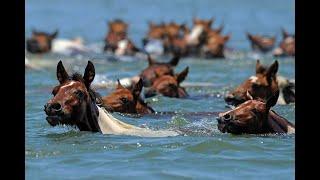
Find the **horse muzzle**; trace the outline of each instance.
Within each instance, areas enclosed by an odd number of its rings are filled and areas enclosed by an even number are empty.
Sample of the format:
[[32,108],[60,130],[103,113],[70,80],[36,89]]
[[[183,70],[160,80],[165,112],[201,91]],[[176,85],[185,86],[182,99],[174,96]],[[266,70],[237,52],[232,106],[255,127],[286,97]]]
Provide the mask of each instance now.
[[44,105],[44,110],[47,116],[46,119],[51,126],[55,126],[56,125],[60,123],[58,122],[60,122],[62,118],[61,118],[63,114],[62,107],[59,103],[54,103],[50,104],[48,103]]

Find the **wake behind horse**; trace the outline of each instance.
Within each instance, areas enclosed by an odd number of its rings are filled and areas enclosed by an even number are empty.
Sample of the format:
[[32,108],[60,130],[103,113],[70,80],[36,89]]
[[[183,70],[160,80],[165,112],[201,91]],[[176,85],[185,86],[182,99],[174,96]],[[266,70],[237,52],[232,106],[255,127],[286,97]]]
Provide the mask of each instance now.
[[44,106],[44,110],[47,116],[46,119],[51,126],[55,126],[61,124],[72,126],[76,126],[81,131],[102,132],[100,133],[107,134],[126,135],[150,137],[160,137],[175,136],[180,135],[174,131],[164,130],[154,131],[149,129],[137,127],[123,122],[117,119],[104,109],[100,107],[96,104],[97,93],[93,90],[90,87],[95,75],[95,69],[93,64],[89,60],[83,76],[77,73],[69,76],[64,67],[61,61],[57,64],[57,78],[60,84],[53,88],[52,93],[54,97],[48,101],[48,103]]

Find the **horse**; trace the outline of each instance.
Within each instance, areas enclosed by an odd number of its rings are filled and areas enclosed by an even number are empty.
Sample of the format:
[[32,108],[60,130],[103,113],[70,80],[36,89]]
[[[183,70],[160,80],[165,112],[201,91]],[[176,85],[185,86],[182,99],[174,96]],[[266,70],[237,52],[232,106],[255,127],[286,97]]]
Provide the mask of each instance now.
[[275,36],[271,37],[267,36],[257,35],[249,34],[251,33],[247,32],[247,37],[251,44],[251,48],[254,50],[257,50],[262,52],[265,53],[273,49],[276,40]]
[[32,34],[31,38],[27,39],[26,46],[27,44],[27,51],[31,53],[37,54],[41,54],[50,52],[55,53],[67,55],[72,55],[82,53],[90,52],[91,50],[84,45],[83,40],[79,37],[72,39],[57,39],[58,34],[58,30],[50,34],[51,33],[42,32],[34,30],[32,30]]
[[151,54],[161,55],[167,52],[167,48],[165,44],[166,32],[165,24],[164,23],[156,24],[152,22],[149,22],[149,29],[146,36],[142,39],[142,43],[144,48],[146,51],[147,52]]
[[[274,86],[269,86],[265,84],[266,82],[263,77],[267,74],[268,67],[262,65],[259,60],[257,60],[256,67],[256,76],[252,76],[247,80],[239,86],[232,92],[226,95],[225,100],[228,104],[235,105],[239,104],[244,101],[248,99],[245,93],[246,90],[249,90],[249,92],[254,91],[269,91],[268,95],[271,92],[275,92],[278,88],[280,92],[279,98],[277,102],[277,104],[283,105],[293,103],[295,102],[295,82],[284,77],[279,75],[276,75],[274,80],[277,84],[277,86],[273,85]],[[263,94],[255,96],[253,97],[267,98]],[[260,86],[260,87],[256,85],[255,84],[261,85]],[[254,94],[256,93],[251,93]]]
[[271,97],[277,90],[278,92],[279,88],[276,76],[278,71],[278,63],[277,59],[271,66],[267,68],[267,67],[261,65],[260,60],[257,60],[256,65],[256,74],[255,76],[251,76],[250,78],[246,80],[232,91],[226,95],[224,99],[227,103],[228,104],[232,105],[236,105],[236,106],[248,100],[247,91],[252,95],[254,99],[259,98],[263,99],[267,99]]
[[156,62],[148,53],[148,67],[143,70],[142,71],[139,76],[143,79],[143,85],[146,87],[150,87],[153,83],[157,76],[168,75],[173,75],[174,73],[174,69],[173,69],[178,63],[180,59],[180,55],[179,54],[175,54],[169,62]]
[[109,51],[116,54],[117,55],[133,55],[141,50],[134,45],[134,44],[131,39],[127,38],[128,24],[123,21],[119,19],[116,19],[113,21],[108,22],[108,26],[109,30],[105,38],[105,42],[104,51]]
[[282,34],[283,38],[279,45],[280,46],[273,51],[273,55],[277,57],[280,56],[290,56],[294,57],[295,55],[295,36],[293,33],[292,35],[288,33],[285,29],[282,29]]
[[207,38],[206,42],[201,49],[201,55],[206,58],[208,59],[215,58],[223,58],[225,57],[224,53],[225,45],[229,40],[231,36],[230,34],[224,36],[219,33],[216,32],[218,31],[213,30],[209,30],[207,34]]
[[31,38],[27,39],[26,44],[26,48],[28,52],[38,54],[46,53],[51,51],[52,47],[52,40],[56,38],[58,34],[58,30],[57,30],[52,33],[41,32],[34,30],[32,30],[32,34]]
[[227,112],[219,113],[219,116],[217,118],[218,124],[218,128],[222,133],[241,134],[272,134],[276,133],[285,134],[291,134],[295,133],[295,125],[293,124],[283,117],[282,117],[272,110],[269,110],[276,104],[279,94],[279,90],[275,94],[270,97],[267,101],[263,101],[262,99],[254,100],[248,92],[248,94],[251,98],[241,104],[237,107]]
[[149,137],[160,137],[175,136],[179,135],[176,131],[162,130],[154,131],[149,129],[137,127],[123,122],[115,118],[107,111],[96,104],[97,99],[101,96],[90,87],[95,75],[95,69],[93,63],[89,60],[83,76],[79,73],[75,73],[71,76],[68,75],[61,61],[58,62],[57,69],[57,73],[56,73],[59,84],[55,87],[54,87],[52,92],[53,96],[44,106],[44,110],[47,116],[46,119],[51,126],[62,125],[74,126],[81,131],[100,132],[104,134],[127,135]]
[[157,76],[152,85],[145,93],[145,97],[151,97],[157,94],[160,94],[164,96],[178,98],[184,98],[188,96],[188,94],[185,89],[185,88],[180,86],[181,82],[183,82],[188,74],[189,70],[189,67],[186,67],[183,71],[177,74],[173,75],[167,75]]
[[140,80],[136,83],[132,89],[127,88],[123,86],[122,85],[119,80],[116,88],[115,91],[108,95],[109,96],[102,97],[102,106],[109,110],[110,111],[123,113],[138,114],[150,114],[155,112],[140,96],[143,86],[143,84],[142,79],[138,79]]

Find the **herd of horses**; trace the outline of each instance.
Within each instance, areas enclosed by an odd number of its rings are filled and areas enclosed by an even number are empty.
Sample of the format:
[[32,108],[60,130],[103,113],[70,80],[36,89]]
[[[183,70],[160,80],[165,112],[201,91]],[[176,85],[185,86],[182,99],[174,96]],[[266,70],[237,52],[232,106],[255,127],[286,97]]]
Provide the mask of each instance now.
[[[110,113],[115,112],[143,115],[157,113],[149,104],[145,102],[145,98],[151,97],[157,94],[173,98],[184,98],[188,96],[186,89],[179,84],[186,79],[190,67],[186,67],[182,72],[175,73],[174,68],[179,62],[179,56],[174,56],[168,63],[160,63],[148,56],[149,65],[139,75],[132,77],[124,86],[119,79],[115,90],[106,96],[102,96],[93,90],[90,86],[95,76],[95,69],[93,63],[89,60],[83,76],[77,73],[69,76],[60,60],[57,66],[57,78],[60,84],[54,88],[52,92],[54,97],[46,104],[44,109],[47,115],[47,120],[50,125],[64,124],[78,127],[82,131],[90,131],[114,134],[127,134],[142,135],[138,132],[145,132],[146,129],[136,127],[125,123],[113,117]],[[256,75],[252,76],[246,80],[234,90],[225,96],[225,100],[227,104],[232,105],[230,110],[219,114],[217,118],[219,130],[224,133],[243,134],[294,133],[296,129],[294,125],[271,109],[278,102],[280,91],[284,91],[278,85],[278,78],[277,74],[279,67],[278,60],[269,66],[264,66],[257,59],[256,70]],[[153,136],[152,131],[148,135]]]
[[[140,128],[123,122],[115,118],[111,113],[116,112],[142,115],[158,113],[144,99],[158,95],[174,98],[187,98],[189,95],[182,83],[187,77],[189,72],[189,66],[185,67],[181,72],[175,72],[175,68],[182,57],[195,57],[208,59],[225,57],[225,45],[231,39],[231,34],[223,35],[223,25],[217,28],[212,28],[215,19],[203,19],[193,18],[193,27],[189,28],[186,24],[178,24],[174,22],[156,24],[149,21],[149,29],[142,41],[143,48],[139,48],[128,36],[128,24],[118,18],[108,23],[108,31],[104,41],[103,52],[109,52],[119,56],[134,56],[138,53],[143,53],[147,55],[148,66],[135,76],[118,80],[114,91],[104,96],[92,89],[91,84],[95,76],[95,69],[92,62],[88,61],[84,74],[75,73],[69,76],[60,60],[58,64],[56,73],[59,84],[52,90],[53,98],[48,101],[44,107],[48,123],[53,126],[60,124],[75,126],[81,131],[101,132],[105,134],[121,134],[147,136],[172,136],[179,135],[179,131],[155,131],[145,128]],[[219,113],[217,118],[218,128],[222,133],[243,134],[294,133],[296,126],[270,109],[276,104],[287,104],[295,102],[295,96],[294,83],[283,77],[278,75],[279,64],[277,60],[269,66],[263,65],[257,60],[255,69],[256,73],[247,79],[232,91],[225,95],[224,99],[230,110]],[[51,33],[33,31],[31,36],[26,42],[26,49],[29,53],[40,54],[51,52],[63,52],[67,50],[78,53],[90,51],[80,39],[57,41],[58,31]],[[264,53],[271,52],[275,56],[295,56],[295,36],[282,29],[283,39],[275,49],[276,37],[254,35],[247,32],[246,35],[251,44],[252,50]],[[167,62],[161,62],[154,57],[159,55],[169,55],[173,58]]]
[[[166,55],[179,54],[183,57],[196,57],[209,59],[220,58],[224,58],[225,56],[226,43],[230,40],[231,34],[224,35],[222,32],[223,30],[223,25],[217,28],[212,28],[214,22],[214,18],[206,19],[193,18],[193,25],[190,29],[186,24],[181,24],[173,22],[165,23],[164,22],[157,24],[149,21],[149,29],[145,37],[142,38],[142,48],[138,47],[131,39],[128,34],[129,25],[122,20],[118,19],[108,22],[108,31],[104,41],[103,52],[109,52],[119,56],[123,55],[128,56],[133,56],[137,53],[146,53],[156,55]],[[28,52],[33,53],[61,52],[67,49],[76,53],[87,52],[90,50],[84,45],[82,40],[78,38],[73,40],[56,40],[58,34],[57,30],[52,33],[40,32],[33,30],[32,35],[27,41],[26,46]],[[286,30],[282,29],[282,39],[277,48],[275,48],[277,38],[263,35],[254,35],[247,32],[246,36],[250,42],[251,46],[254,51],[259,51],[262,53],[266,53],[273,50],[272,54],[275,56],[295,56],[295,38],[294,34],[289,34]]]

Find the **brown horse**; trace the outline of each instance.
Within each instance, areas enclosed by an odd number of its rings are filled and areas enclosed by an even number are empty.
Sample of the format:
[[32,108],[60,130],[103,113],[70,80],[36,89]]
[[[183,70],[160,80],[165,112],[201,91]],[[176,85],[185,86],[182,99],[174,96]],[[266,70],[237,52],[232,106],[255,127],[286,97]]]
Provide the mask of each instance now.
[[133,55],[137,52],[139,52],[139,50],[134,44],[127,36],[128,26],[128,24],[123,21],[119,19],[114,20],[108,23],[109,30],[105,38],[105,42],[104,51],[110,51],[118,55]]
[[141,90],[142,92],[143,84],[142,79],[140,79],[134,86],[131,90],[122,86],[119,80],[118,79],[118,84],[115,91],[108,95],[109,96],[102,97],[102,106],[111,111],[119,112],[123,113],[142,114],[148,114],[156,112],[142,100],[140,96]]
[[137,127],[123,122],[115,118],[108,112],[96,104],[96,99],[98,94],[93,91],[90,87],[95,75],[95,70],[93,65],[89,60],[83,76],[77,73],[74,74],[70,77],[63,66],[62,62],[60,61],[57,66],[57,78],[60,84],[53,89],[52,93],[54,97],[48,101],[48,103],[44,106],[44,110],[47,115],[46,119],[51,126],[55,126],[59,124],[65,125],[76,126],[81,131],[100,132],[104,134],[129,135],[148,137],[160,137],[175,136],[179,135],[177,132],[165,130],[154,131],[149,129]]
[[173,76],[171,75],[166,75],[158,76],[154,81],[150,89],[149,88],[145,95],[146,97],[150,97],[155,95],[157,94],[161,94],[168,97],[183,98],[188,96],[187,92],[186,92],[185,88],[181,87],[179,83],[183,82],[188,74],[189,70],[189,67],[186,67],[182,72]]
[[290,35],[286,30],[282,29],[283,40],[280,43],[279,47],[274,50],[273,55],[276,56],[295,56],[295,35]]
[[212,18],[208,20],[204,20],[196,18],[193,18],[193,26],[190,32],[186,38],[187,42],[190,47],[193,47],[194,51],[198,50],[205,42],[207,38],[207,35],[211,28],[212,22],[213,24],[214,19]]
[[241,104],[237,107],[229,111],[222,113],[220,113],[217,119],[218,123],[218,128],[221,132],[226,133],[224,132],[235,134],[258,134],[281,133],[288,133],[290,134],[295,132],[295,126],[290,122],[284,118],[280,116],[270,109],[272,107],[276,104],[279,94],[278,90],[275,95],[271,96],[266,102],[257,100],[250,99]]
[[260,98],[265,100],[271,97],[275,92],[279,90],[279,89],[276,76],[278,71],[278,62],[277,60],[268,68],[261,65],[259,60],[257,60],[256,67],[256,74],[255,76],[251,76],[248,80],[245,81],[234,90],[230,93],[226,95],[225,100],[228,104],[235,105],[241,104],[249,99],[247,95],[247,91],[252,95],[254,99]]
[[247,37],[249,40],[251,44],[252,49],[254,50],[258,50],[265,53],[273,49],[273,48],[275,44],[276,38],[274,36],[272,37],[257,35],[253,35],[247,32]]
[[178,63],[180,59],[180,55],[178,54],[177,54],[168,62],[164,63],[156,62],[149,54],[148,57],[148,63],[149,63],[148,67],[143,70],[140,74],[139,76],[143,79],[143,83],[145,87],[148,87],[152,85],[157,76],[168,75],[173,75],[174,73],[174,69],[173,69]]
[[94,65],[89,61],[87,66],[85,70],[84,77],[76,73],[70,77],[66,71],[61,61],[57,64],[57,78],[60,84],[53,89],[52,93],[54,97],[48,101],[48,103],[44,106],[47,117],[46,119],[50,125],[54,126],[60,124],[73,125],[78,127],[82,131],[93,131],[95,132],[100,131],[97,118],[98,118],[98,109],[96,105],[96,94],[90,87],[95,75]]
[[209,30],[208,34],[207,32],[207,37],[206,42],[202,48],[201,51],[202,56],[203,56],[206,58],[223,58],[225,57],[224,52],[226,42],[227,43],[231,36],[230,34],[225,36],[222,35],[216,31],[212,30]]
[[149,29],[147,33],[146,37],[143,38],[142,42],[144,46],[148,43],[148,41],[152,39],[155,40],[162,40],[160,41],[164,40],[164,39],[166,35],[166,30],[165,25],[164,23],[158,24],[152,23],[154,22],[149,22]]
[[33,53],[45,53],[51,51],[52,45],[52,40],[56,38],[58,34],[58,32],[57,30],[51,34],[43,32],[39,32],[34,30],[33,29],[31,38],[27,39],[26,46],[28,52]]

